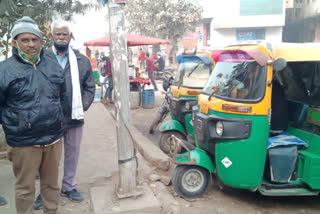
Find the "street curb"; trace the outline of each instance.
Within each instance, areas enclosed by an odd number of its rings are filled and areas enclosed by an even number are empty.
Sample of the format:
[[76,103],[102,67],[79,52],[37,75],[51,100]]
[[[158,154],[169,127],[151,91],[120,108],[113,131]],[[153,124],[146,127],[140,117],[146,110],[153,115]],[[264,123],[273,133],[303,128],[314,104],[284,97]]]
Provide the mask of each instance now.
[[170,165],[171,165],[170,159],[167,155],[163,153],[163,151],[147,138],[144,136],[142,134],[138,129],[132,126],[131,128],[132,130],[133,139],[135,146],[138,150],[141,155],[153,166],[163,171],[167,171],[170,169]]
[[[170,170],[172,164],[169,157],[159,148],[152,142],[141,133],[137,128],[132,125],[131,124],[130,130],[133,140],[134,145],[135,147],[138,151],[144,158],[146,160],[155,168],[165,172]],[[115,116],[114,115],[107,106],[104,105],[114,120],[115,120]]]

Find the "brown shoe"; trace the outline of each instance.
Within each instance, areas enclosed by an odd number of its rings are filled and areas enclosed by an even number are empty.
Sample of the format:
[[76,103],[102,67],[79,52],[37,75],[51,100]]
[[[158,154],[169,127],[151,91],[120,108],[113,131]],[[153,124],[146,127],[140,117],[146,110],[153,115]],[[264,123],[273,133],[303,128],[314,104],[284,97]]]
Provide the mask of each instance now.
[[102,98],[102,103],[106,104],[110,104],[108,102],[108,99],[106,98]]
[[110,104],[114,104],[114,103],[111,98],[105,98],[107,99],[107,103]]

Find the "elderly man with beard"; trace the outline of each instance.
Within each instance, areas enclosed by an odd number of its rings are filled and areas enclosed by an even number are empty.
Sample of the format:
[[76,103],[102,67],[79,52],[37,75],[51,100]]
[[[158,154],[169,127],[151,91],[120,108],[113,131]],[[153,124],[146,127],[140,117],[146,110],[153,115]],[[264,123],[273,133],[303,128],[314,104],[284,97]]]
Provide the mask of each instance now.
[[35,195],[35,178],[38,171],[40,175],[40,192],[43,198],[44,204],[44,213],[49,214],[55,214],[58,212],[59,198],[58,171],[62,150],[61,138],[64,132],[63,125],[63,112],[61,104],[61,100],[64,96],[64,79],[63,71],[53,59],[44,54],[41,48],[42,44],[42,37],[37,23],[29,17],[25,16],[16,21],[12,30],[13,55],[6,60],[0,63],[0,122],[3,127],[9,147],[8,157],[12,164],[14,174],[16,179],[15,184],[15,195],[16,209],[18,214],[28,214],[33,213],[33,202]]
[[[64,72],[66,92],[62,106],[64,113],[64,123],[65,127],[64,140],[64,174],[62,183],[61,196],[67,197],[69,199],[74,202],[81,202],[84,198],[77,189],[77,185],[75,178],[79,156],[84,120],[84,111],[87,111],[93,101],[95,93],[95,84],[91,66],[88,58],[83,55],[78,51],[70,48],[70,40],[73,37],[68,23],[61,20],[52,24],[51,31],[51,37],[54,43],[53,48],[47,52],[53,59],[59,63]],[[34,204],[35,209],[40,209],[42,206],[42,200],[40,194]]]

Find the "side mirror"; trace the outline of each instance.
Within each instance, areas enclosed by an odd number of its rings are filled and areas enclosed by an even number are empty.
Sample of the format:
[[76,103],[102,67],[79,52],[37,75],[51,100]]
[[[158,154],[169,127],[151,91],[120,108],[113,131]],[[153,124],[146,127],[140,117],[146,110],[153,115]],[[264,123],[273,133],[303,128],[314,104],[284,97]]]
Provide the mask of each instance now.
[[167,91],[173,83],[174,78],[172,77],[168,77],[170,78],[166,78],[163,82],[162,86],[164,91]]
[[283,86],[283,83],[279,75],[279,72],[285,69],[287,65],[287,61],[286,60],[282,58],[279,58],[274,61],[273,66],[274,73],[272,81],[271,80],[268,84],[268,86],[271,86],[272,82],[276,79],[278,80],[281,86]]
[[273,64],[273,68],[275,72],[278,72],[282,70],[287,66],[287,62],[286,60],[282,58],[279,58],[275,60]]

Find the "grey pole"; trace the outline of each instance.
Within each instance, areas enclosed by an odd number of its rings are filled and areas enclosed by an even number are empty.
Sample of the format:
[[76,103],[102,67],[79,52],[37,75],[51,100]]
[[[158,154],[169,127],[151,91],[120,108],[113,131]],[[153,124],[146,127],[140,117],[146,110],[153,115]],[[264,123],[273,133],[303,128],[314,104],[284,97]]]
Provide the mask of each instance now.
[[113,1],[108,3],[109,11],[109,21],[110,43],[110,51],[114,89],[116,112],[116,120],[117,142],[118,148],[119,170],[119,184],[117,190],[117,194],[119,198],[124,198],[134,196],[141,194],[137,187],[137,159],[136,157],[132,139],[130,133],[131,123],[132,125],[129,98],[129,89],[127,44],[124,11],[124,4],[114,3]]

